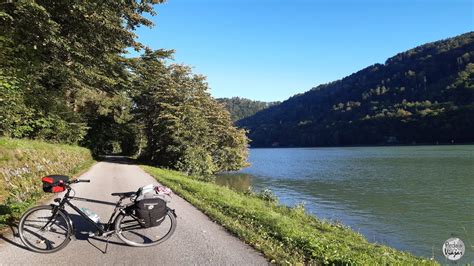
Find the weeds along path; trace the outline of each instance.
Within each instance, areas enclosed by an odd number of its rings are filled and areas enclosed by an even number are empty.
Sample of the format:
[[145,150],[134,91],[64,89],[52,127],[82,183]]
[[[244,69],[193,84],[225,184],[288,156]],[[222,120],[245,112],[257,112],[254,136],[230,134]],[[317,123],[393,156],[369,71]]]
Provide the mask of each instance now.
[[[41,264],[58,265],[80,264],[85,265],[112,264],[129,265],[133,264],[146,265],[188,265],[193,264],[232,265],[251,265],[268,264],[263,256],[237,238],[229,234],[225,229],[213,222],[206,216],[190,204],[174,194],[170,206],[175,209],[178,216],[178,224],[175,234],[166,242],[158,246],[147,248],[136,248],[123,245],[119,239],[112,237],[106,255],[101,252],[105,247],[105,240],[98,238],[88,238],[87,231],[92,230],[91,226],[73,216],[76,228],[76,240],[71,241],[67,247],[56,253],[44,255],[35,253],[25,249],[20,239],[15,236],[17,228],[0,237],[0,264],[11,265]],[[137,166],[117,161],[99,162],[79,178],[90,179],[92,183],[81,183],[75,185],[76,196],[91,198],[106,201],[116,201],[115,197],[109,195],[113,192],[133,191],[141,186],[156,182],[154,179]],[[107,221],[114,206],[108,206],[76,201],[77,206],[89,208],[99,214],[102,222]]]

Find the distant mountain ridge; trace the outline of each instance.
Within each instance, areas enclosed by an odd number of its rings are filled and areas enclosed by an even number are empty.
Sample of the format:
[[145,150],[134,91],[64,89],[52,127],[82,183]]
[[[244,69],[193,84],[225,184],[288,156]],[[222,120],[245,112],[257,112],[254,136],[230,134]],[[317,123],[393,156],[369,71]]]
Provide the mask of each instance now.
[[455,37],[419,46],[391,57],[383,64],[375,64],[337,81],[318,86],[305,93],[294,96],[280,104],[272,106],[237,122],[239,126],[248,129],[252,147],[282,146],[330,146],[353,145],[425,143],[455,143],[474,142],[474,31]]
[[233,97],[231,98],[217,98],[216,100],[224,105],[231,115],[231,117],[234,122],[253,115],[258,112],[273,105],[280,103],[278,102],[267,102],[257,101],[239,97]]

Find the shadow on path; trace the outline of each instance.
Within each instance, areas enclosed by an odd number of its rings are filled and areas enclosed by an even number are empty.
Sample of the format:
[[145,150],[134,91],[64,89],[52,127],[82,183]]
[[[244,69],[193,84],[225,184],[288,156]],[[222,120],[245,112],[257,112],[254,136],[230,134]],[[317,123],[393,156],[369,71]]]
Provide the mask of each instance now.
[[100,162],[108,162],[120,164],[133,165],[143,165],[156,166],[156,164],[154,164],[150,161],[140,159],[136,159],[125,156],[115,155],[99,155],[95,157],[94,158],[94,159]]
[[[95,232],[96,228],[82,217],[77,214],[70,214],[74,229],[74,235],[72,238],[72,243],[74,240],[81,241],[86,241],[92,246],[104,254],[106,253],[106,246],[104,246],[104,250],[97,245],[90,240],[94,240],[103,243],[104,245],[109,244],[121,246],[128,246],[126,244],[102,237],[95,236],[93,237],[89,237],[89,232]],[[10,224],[9,227],[4,233],[0,234],[0,239],[16,247],[26,250],[31,251],[23,243],[20,239],[18,232],[18,224]]]
[[120,164],[125,164],[129,165],[138,164],[145,164],[145,162],[140,161],[136,159],[131,158],[126,156],[108,155],[100,155],[95,158],[97,161],[104,162],[108,162]]
[[[6,230],[5,233],[0,234],[0,239],[12,245],[25,250],[29,250],[26,246],[25,247],[19,238],[18,231],[18,226],[15,224],[10,224],[9,227],[10,230]],[[11,239],[6,236],[7,234],[12,236],[15,237]],[[17,238],[17,242],[13,239]]]

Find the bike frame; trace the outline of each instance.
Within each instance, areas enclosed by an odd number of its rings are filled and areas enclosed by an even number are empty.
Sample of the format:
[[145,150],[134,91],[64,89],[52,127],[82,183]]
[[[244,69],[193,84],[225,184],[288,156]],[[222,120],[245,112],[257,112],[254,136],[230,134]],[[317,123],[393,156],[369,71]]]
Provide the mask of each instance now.
[[[70,207],[75,211],[88,222],[94,226],[97,230],[99,232],[98,236],[107,236],[115,232],[113,225],[114,218],[127,206],[122,206],[123,197],[121,197],[117,203],[108,202],[78,197],[70,196],[71,188],[68,188],[66,194],[61,198],[57,198],[53,201],[60,203],[58,205],[52,204],[54,208],[52,218],[50,222],[55,220],[58,212],[60,210],[65,212],[69,219],[69,215],[65,209],[66,205]],[[73,204],[69,201],[75,200],[95,203],[116,206],[108,221],[106,224],[97,223],[90,219],[86,214]],[[72,228],[73,226],[72,221],[70,221]],[[48,226],[49,222],[44,226]]]

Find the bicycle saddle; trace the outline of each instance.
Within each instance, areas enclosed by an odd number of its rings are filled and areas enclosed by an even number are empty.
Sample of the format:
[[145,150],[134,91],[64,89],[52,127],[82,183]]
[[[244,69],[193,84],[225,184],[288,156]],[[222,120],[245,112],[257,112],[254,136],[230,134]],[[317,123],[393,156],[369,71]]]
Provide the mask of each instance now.
[[131,197],[135,195],[137,193],[134,191],[130,191],[132,192],[121,192],[111,193],[112,196],[129,197]]

